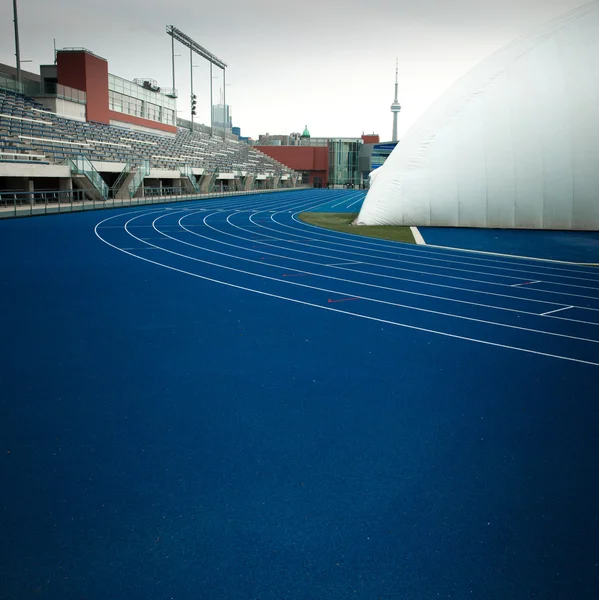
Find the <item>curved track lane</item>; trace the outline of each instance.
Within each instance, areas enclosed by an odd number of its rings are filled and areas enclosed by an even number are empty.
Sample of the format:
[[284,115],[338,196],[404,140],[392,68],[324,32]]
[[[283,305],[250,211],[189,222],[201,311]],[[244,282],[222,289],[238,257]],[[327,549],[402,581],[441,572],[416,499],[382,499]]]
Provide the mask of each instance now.
[[[405,328],[499,348],[599,366],[599,274],[591,268],[559,265],[526,259],[497,258],[381,240],[323,230],[298,221],[297,214],[337,204],[324,192],[307,192],[270,197],[232,199],[225,203],[203,203],[201,208],[168,207],[121,213],[100,221],[95,228],[96,235],[108,245],[135,258],[189,276],[324,310]],[[342,198],[343,207],[355,205],[363,199],[363,192],[353,192]]]

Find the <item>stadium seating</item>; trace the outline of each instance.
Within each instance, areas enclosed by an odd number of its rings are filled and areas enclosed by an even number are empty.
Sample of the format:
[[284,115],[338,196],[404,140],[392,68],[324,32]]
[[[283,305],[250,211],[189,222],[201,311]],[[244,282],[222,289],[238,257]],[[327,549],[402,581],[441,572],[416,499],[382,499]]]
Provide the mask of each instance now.
[[[143,159],[149,159],[151,168],[178,169],[181,165],[223,172],[240,171],[281,174],[292,173],[290,169],[246,144],[235,140],[212,137],[208,134],[179,129],[176,135],[154,134],[117,126],[91,122],[84,122],[60,117],[28,97],[0,90],[0,153],[7,153],[8,160],[15,160],[13,154],[19,154],[25,160],[61,163],[70,157],[83,154],[92,161],[140,164]],[[36,157],[28,159],[26,155],[32,155]]]

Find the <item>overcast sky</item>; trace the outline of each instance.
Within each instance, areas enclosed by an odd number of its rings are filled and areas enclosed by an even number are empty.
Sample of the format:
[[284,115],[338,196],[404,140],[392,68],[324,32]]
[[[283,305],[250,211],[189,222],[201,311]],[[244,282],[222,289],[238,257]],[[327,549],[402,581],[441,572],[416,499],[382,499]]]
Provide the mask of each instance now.
[[[53,38],[58,47],[84,47],[108,60],[110,72],[125,78],[150,77],[166,88],[172,85],[170,37],[164,32],[167,24],[176,26],[227,63],[227,103],[232,105],[233,124],[241,127],[243,134],[256,138],[261,133],[289,133],[302,130],[307,123],[312,136],[358,136],[363,132],[378,132],[383,140],[391,138],[392,118],[389,108],[393,98],[395,58],[399,58],[400,137],[445,89],[493,51],[545,21],[586,3],[586,0],[428,0],[348,0],[344,2],[320,0],[239,0],[200,2],[196,0],[19,0],[21,60],[33,60],[22,68],[39,73],[39,65],[53,63]],[[189,119],[189,50],[176,44],[176,86],[179,91],[179,116]],[[0,62],[15,65],[11,0],[0,1]],[[195,56],[194,78],[199,107],[197,120],[209,124],[209,68],[207,62]],[[222,83],[219,69],[214,69],[214,98],[217,102]]]

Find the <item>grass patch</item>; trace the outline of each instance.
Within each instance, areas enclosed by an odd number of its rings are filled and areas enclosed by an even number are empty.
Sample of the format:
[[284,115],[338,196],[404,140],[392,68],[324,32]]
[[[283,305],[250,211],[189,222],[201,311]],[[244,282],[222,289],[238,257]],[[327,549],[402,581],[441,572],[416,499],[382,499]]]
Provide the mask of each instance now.
[[305,223],[341,232],[402,242],[411,243],[416,243],[409,227],[399,226],[352,226],[351,223],[359,213],[329,213],[305,212],[298,215],[299,220]]

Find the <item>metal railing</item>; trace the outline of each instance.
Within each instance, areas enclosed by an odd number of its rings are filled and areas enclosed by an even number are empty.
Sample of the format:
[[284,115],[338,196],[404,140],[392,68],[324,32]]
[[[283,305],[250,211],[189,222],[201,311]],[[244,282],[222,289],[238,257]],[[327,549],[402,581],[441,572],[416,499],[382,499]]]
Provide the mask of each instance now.
[[136,194],[145,177],[147,177],[150,173],[150,161],[147,159],[143,159],[134,176],[132,180],[129,185],[129,195],[132,199]]
[[192,168],[188,165],[182,165],[179,170],[182,176],[188,179],[196,193],[200,193],[200,187],[197,182],[195,175],[193,173]]
[[0,76],[0,88],[30,97],[56,97],[65,99],[82,104],[86,104],[86,92],[71,87],[56,83],[45,82],[45,86],[40,82],[24,80],[20,83],[13,79],[5,76]]
[[264,193],[281,192],[290,192],[308,188],[311,186],[300,186],[296,188],[285,188],[274,190],[229,191],[228,189],[221,192],[198,194],[191,194],[181,187],[144,188],[144,197],[137,198],[133,197],[120,200],[113,197],[105,200],[96,200],[87,198],[85,190],[76,189],[60,191],[38,191],[34,192],[18,191],[6,191],[0,192],[0,219],[41,215],[127,207],[141,205],[181,202],[233,196],[241,196]]
[[118,193],[124,182],[131,172],[131,166],[130,162],[126,162],[125,166],[120,174],[110,189],[111,191],[111,196],[114,197],[114,195]]
[[109,192],[109,188],[99,173],[88,158],[82,155],[78,155],[67,159],[66,163],[71,169],[71,173],[78,174],[85,174],[92,184],[100,193],[104,199],[108,198]]
[[39,84],[39,89],[37,90],[33,87],[26,87],[25,93],[35,98],[40,97],[55,97],[64,99],[81,104],[87,104],[86,92],[60,84],[51,82],[45,82],[45,85]]

